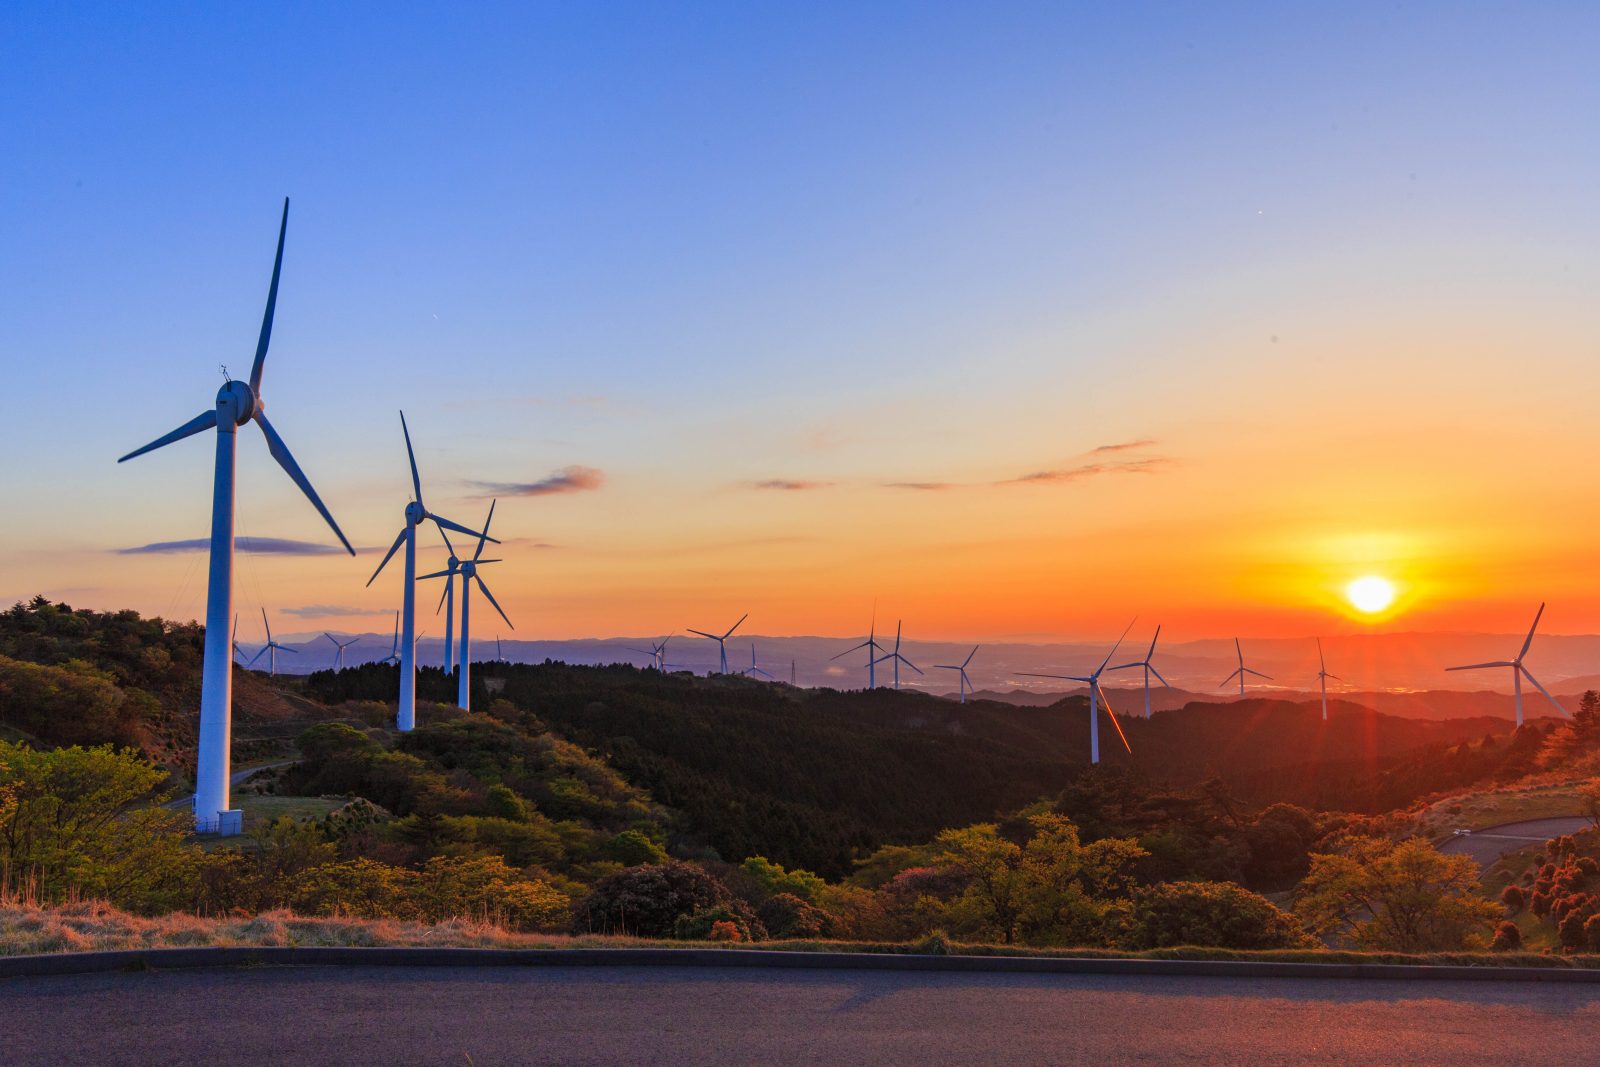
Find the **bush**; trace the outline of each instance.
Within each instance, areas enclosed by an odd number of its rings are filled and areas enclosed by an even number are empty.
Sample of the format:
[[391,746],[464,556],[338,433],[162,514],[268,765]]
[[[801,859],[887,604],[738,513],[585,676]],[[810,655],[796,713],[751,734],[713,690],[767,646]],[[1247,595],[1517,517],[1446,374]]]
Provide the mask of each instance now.
[[1123,918],[1118,943],[1130,949],[1149,949],[1186,945],[1243,949],[1273,949],[1307,947],[1314,944],[1295,917],[1279,909],[1267,899],[1231,883],[1201,882],[1173,882],[1135,889]]
[[630,829],[618,833],[605,843],[601,851],[604,857],[628,867],[633,867],[648,864],[660,864],[668,859],[665,850],[641,830]]
[[827,912],[792,894],[780,893],[763,902],[757,910],[757,917],[773,937],[785,939],[826,937],[832,933],[833,921]]
[[1501,952],[1515,951],[1521,949],[1522,939],[1520,929],[1515,923],[1509,920],[1503,920],[1497,926],[1492,940],[1491,947],[1494,951]]
[[1584,930],[1587,946],[1591,951],[1600,952],[1600,915],[1594,915],[1586,919],[1584,925]]
[[568,915],[569,903],[566,897],[546,883],[525,878],[498,857],[473,857],[461,858],[440,856],[429,860],[417,876],[415,899],[424,919],[435,922],[458,917],[469,917],[497,921],[514,930],[529,930],[554,927],[563,924]]
[[1523,909],[1527,902],[1527,894],[1521,886],[1512,884],[1505,887],[1501,894],[1500,900],[1508,909],[1513,914]]
[[1569,951],[1578,951],[1586,947],[1587,941],[1585,926],[1585,917],[1578,914],[1573,914],[1560,921],[1557,929],[1559,941],[1563,949]]
[[748,904],[731,896],[727,901],[689,914],[679,915],[673,925],[671,937],[681,940],[750,941],[765,940],[769,934]]
[[729,902],[732,898],[726,887],[699,867],[678,860],[659,864],[647,864],[609,875],[597,882],[575,912],[572,927],[576,933],[626,934],[644,937],[671,937],[679,916],[690,916]]

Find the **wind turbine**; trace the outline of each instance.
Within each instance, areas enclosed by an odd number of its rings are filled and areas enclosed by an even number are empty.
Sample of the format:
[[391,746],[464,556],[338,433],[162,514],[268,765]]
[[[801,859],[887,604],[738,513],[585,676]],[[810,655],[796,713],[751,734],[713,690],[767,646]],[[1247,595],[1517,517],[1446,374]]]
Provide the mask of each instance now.
[[356,643],[360,638],[354,637],[346,641],[342,642],[335,638],[329,633],[325,632],[324,636],[334,644],[336,648],[336,656],[334,668],[336,672],[343,669],[343,654],[345,649]]
[[738,672],[742,676],[748,676],[752,674],[758,674],[770,681],[776,681],[775,677],[757,665],[755,644],[751,643],[751,666]]
[[276,642],[273,638],[264,608],[262,610],[263,620],[267,635],[267,642],[246,665],[248,670],[262,654],[269,654],[269,672],[272,677],[276,675],[276,653],[280,650],[293,654],[298,654],[298,650],[288,647]]
[[729,671],[726,649],[726,641],[748,617],[747,613],[724,633],[719,635],[690,628],[689,632],[718,642],[719,646],[720,668],[719,673],[728,675]]
[[1143,659],[1111,668],[1112,672],[1139,667],[1143,669],[1144,716],[1148,719],[1152,716],[1149,680],[1152,674],[1167,688],[1172,688],[1153,665],[1152,658],[1162,627],[1158,625],[1146,655]]
[[1102,661],[1099,667],[1086,676],[1072,676],[1019,672],[1024,676],[1050,678],[1083,682],[1089,685],[1090,739],[1091,763],[1096,765],[1099,761],[1098,705],[1100,699],[1105,699],[1110,719],[1125,747],[1131,753],[1131,749],[1100,683],[1100,677],[1107,669],[1108,664],[1133,624],[1131,621],[1111,650]]
[[901,622],[897,620],[897,627],[895,643],[892,651],[879,658],[878,662],[894,661],[894,688],[897,692],[900,687],[899,669],[902,662],[920,675],[925,673],[900,653],[901,635]]
[[981,646],[974,646],[974,648],[960,665],[935,665],[937,669],[947,669],[959,671],[959,682],[960,692],[959,703],[964,704],[970,684],[966,669]]
[[461,562],[443,528],[439,528],[439,532],[449,553],[445,572],[445,583],[440,602],[436,609],[436,616],[441,608],[445,609],[445,631],[443,657],[443,669],[448,676],[452,671],[453,643],[454,596],[453,585],[455,576],[460,570]]
[[352,556],[355,552],[265,414],[261,386],[278,293],[289,201],[285,199],[274,265],[264,314],[248,383],[228,379],[218,392],[214,407],[160,438],[120,458],[119,463],[211,428],[216,430],[216,443],[206,620],[194,809],[197,831],[239,832],[238,818],[230,814],[225,828],[221,813],[229,810],[231,758],[231,694],[232,680],[229,626],[232,604],[237,428],[252,420],[260,427],[272,456],[307,497]]
[[1245,697],[1246,675],[1254,675],[1263,679],[1270,680],[1271,676],[1266,675],[1258,671],[1245,667],[1242,655],[1242,648],[1237,637],[1235,641],[1239,666],[1220,683],[1219,689],[1227,686],[1237,676],[1239,680],[1239,696]]
[[856,651],[863,649],[868,651],[867,667],[868,671],[868,689],[875,689],[875,668],[877,661],[876,653],[883,651],[883,646],[877,643],[875,637],[875,612],[867,640],[830,658],[830,662]]
[[661,673],[665,673],[666,664],[664,656],[666,646],[672,634],[658,642],[652,641],[650,651],[629,646],[628,650],[651,658],[651,665]]
[[[495,505],[493,500],[484,527],[484,532],[478,535],[478,542],[471,558],[459,562],[459,572],[463,581],[461,604],[461,627],[458,651],[458,707],[470,711],[470,593],[474,582],[507,624],[515,629],[478,572],[479,566],[501,561],[497,559],[482,559],[481,554],[489,540],[488,531],[491,524]],[[427,575],[423,578],[434,578],[449,575],[448,570]]]
[[1523,661],[1530,648],[1536,629],[1546,605],[1541,603],[1525,640],[1514,660],[1489,662],[1446,668],[1450,671],[1496,668],[1511,668],[1514,685],[1516,725],[1522,727],[1524,720],[1521,678],[1526,677],[1562,714],[1570,718],[1570,714],[1531,673],[1525,666]]
[[424,521],[432,520],[439,528],[453,530],[474,537],[486,536],[427,510],[423,503],[420,479],[403,411],[401,417],[415,497],[405,507],[405,525],[367,583],[369,587],[387,563],[401,547],[405,545],[405,564],[402,614],[404,639],[401,645],[399,692],[397,710],[397,728],[404,733],[415,727],[415,689],[416,645],[419,638],[415,630],[416,530]]
[[237,641],[238,613],[235,611],[233,623],[231,640],[233,656],[237,658],[243,658],[243,653]]
[[1326,684],[1329,679],[1337,681],[1343,680],[1326,672],[1326,665],[1321,642],[1319,637],[1317,643],[1319,658],[1319,669],[1318,676],[1321,692],[1321,701],[1322,719],[1327,722],[1328,718],[1327,688]]
[[504,663],[503,650],[500,636],[497,632],[496,641],[497,649],[496,662]]
[[402,662],[402,658],[399,654],[399,636],[400,612],[396,613],[393,643],[391,653],[377,662],[383,663],[394,663],[398,664]]

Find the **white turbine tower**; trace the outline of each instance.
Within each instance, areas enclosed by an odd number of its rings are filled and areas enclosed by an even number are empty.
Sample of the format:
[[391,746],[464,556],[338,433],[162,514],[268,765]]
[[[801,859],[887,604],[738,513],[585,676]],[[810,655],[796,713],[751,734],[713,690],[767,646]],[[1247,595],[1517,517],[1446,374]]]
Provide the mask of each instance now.
[[1525,640],[1515,659],[1508,661],[1497,661],[1446,668],[1451,671],[1497,668],[1511,668],[1514,686],[1516,726],[1522,727],[1524,720],[1522,680],[1525,676],[1562,714],[1570,718],[1570,714],[1531,673],[1525,666],[1523,661],[1530,648],[1538,624],[1546,604],[1541,603]]
[[751,666],[738,672],[742,676],[748,677],[753,674],[757,674],[770,681],[776,681],[776,678],[768,672],[758,666],[756,656],[756,649],[753,642],[751,645]]
[[275,641],[272,635],[265,611],[262,609],[263,620],[267,636],[267,642],[246,665],[248,669],[264,653],[269,655],[269,674],[274,677],[276,673],[276,653],[280,650],[293,654],[298,654],[298,650],[283,645]]
[[1237,637],[1235,641],[1238,660],[1238,666],[1235,671],[1230,673],[1219,685],[1219,689],[1227,686],[1236,676],[1239,680],[1239,694],[1241,698],[1245,696],[1246,675],[1253,675],[1269,681],[1272,677],[1244,666],[1241,646]]
[[1331,679],[1337,681],[1343,680],[1326,671],[1326,665],[1321,642],[1319,637],[1317,643],[1319,658],[1319,669],[1318,676],[1321,693],[1321,708],[1323,721],[1328,721],[1327,681]]
[[478,567],[501,561],[497,559],[481,559],[481,554],[489,540],[488,536],[495,505],[492,500],[488,516],[472,557],[460,563],[460,572],[463,583],[461,602],[461,625],[458,649],[458,706],[470,711],[470,598],[472,586],[474,582],[510,628],[515,629],[478,572]]
[[443,659],[443,668],[447,676],[452,672],[454,651],[453,636],[453,621],[455,608],[453,582],[460,570],[461,562],[443,528],[439,528],[439,532],[449,553],[445,572],[445,583],[440,602],[436,609],[437,616],[442,608],[445,612],[445,629]]
[[720,668],[719,673],[728,674],[729,670],[726,649],[726,641],[748,617],[748,612],[724,633],[719,635],[690,628],[690,632],[703,637],[717,641],[719,645]]
[[1092,765],[1099,762],[1098,708],[1100,699],[1105,699],[1109,717],[1124,745],[1131,754],[1131,749],[1100,683],[1100,676],[1107,670],[1107,666],[1134,623],[1130,623],[1111,650],[1096,669],[1086,676],[1073,676],[1020,672],[1024,676],[1077,681],[1087,683],[1089,687],[1090,735],[1090,752]]
[[830,658],[830,662],[852,653],[863,649],[867,650],[868,689],[875,689],[875,667],[878,660],[877,653],[883,651],[883,647],[875,640],[875,614],[874,614],[868,638],[860,644],[852,647]]
[[334,670],[338,671],[343,669],[343,658],[344,650],[359,641],[358,636],[342,642],[332,636],[331,633],[325,632],[324,636],[334,644],[336,651]]
[[650,657],[652,666],[661,673],[665,673],[666,669],[665,654],[665,649],[672,635],[668,635],[659,642],[651,641],[651,649],[645,650],[629,646],[627,650]]
[[403,411],[400,416],[407,450],[414,495],[404,510],[405,525],[367,583],[369,587],[394,554],[404,545],[405,553],[402,619],[402,632],[399,690],[396,723],[401,732],[411,731],[415,725],[415,683],[416,649],[420,636],[415,633],[416,528],[430,519],[439,527],[460,532],[472,537],[479,537],[483,535],[427,510],[423,503],[420,479]]
[[900,689],[900,676],[899,669],[902,662],[920,675],[925,673],[900,653],[901,637],[901,622],[897,619],[897,630],[893,650],[880,657],[877,662],[893,661],[894,665],[893,684],[896,691]]
[[1170,685],[1153,665],[1153,654],[1162,628],[1158,625],[1145,657],[1141,660],[1111,668],[1112,672],[1138,667],[1143,669],[1144,718],[1149,719],[1152,715],[1149,678],[1153,675],[1168,689]]
[[118,459],[124,461],[208,429],[216,429],[216,444],[208,588],[194,810],[197,831],[240,832],[240,817],[229,809],[229,780],[231,769],[231,657],[229,630],[232,607],[235,496],[234,485],[237,428],[252,420],[261,428],[271,455],[313,504],[348,551],[355,552],[264,413],[261,385],[277,299],[288,211],[286,197],[266,306],[248,383],[228,380],[217,394],[214,407],[153,442]]
[[399,639],[400,613],[396,612],[393,642],[391,652],[388,656],[382,658],[377,662],[384,663],[394,663],[398,664],[402,662],[402,658],[399,654]]
[[959,671],[960,704],[964,704],[971,683],[965,670],[981,646],[974,646],[974,648],[960,665],[935,665],[937,669],[946,669]]

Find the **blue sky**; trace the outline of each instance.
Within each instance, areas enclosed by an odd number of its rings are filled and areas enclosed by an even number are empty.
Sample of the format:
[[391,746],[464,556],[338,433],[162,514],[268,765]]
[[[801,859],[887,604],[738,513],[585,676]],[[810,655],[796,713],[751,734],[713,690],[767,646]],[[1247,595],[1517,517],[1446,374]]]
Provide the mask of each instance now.
[[[938,613],[928,574],[956,574],[970,606],[996,526],[1030,532],[1024,557],[1075,556],[1198,511],[1218,531],[1264,521],[1303,537],[1307,516],[1205,504],[1249,476],[1270,501],[1294,493],[1288,458],[1358,454],[1404,415],[1437,436],[1472,424],[1471,458],[1487,461],[1552,422],[1581,450],[1592,372],[1600,139],[1593,136],[1600,15],[1591,5],[871,5],[73,6],[15,3],[1,12],[0,347],[7,369],[0,428],[14,518],[1,537],[0,596],[45,590],[93,604],[199,614],[195,591],[172,594],[174,560],[111,555],[110,549],[203,535],[210,448],[193,441],[118,469],[113,458],[209,406],[221,365],[247,370],[282,196],[293,197],[282,297],[265,392],[276,424],[358,545],[387,544],[406,493],[395,409],[406,408],[439,510],[480,511],[476,482],[536,483],[574,465],[600,472],[591,490],[512,500],[501,516],[528,544],[510,598],[552,635],[663,630],[649,621],[684,601],[716,611],[768,604],[771,631],[825,629],[879,594]],[[1081,463],[1097,446],[1143,440],[1167,471],[1160,509],[1126,479],[962,507],[883,491],[883,482],[990,483]],[[1059,568],[1034,587],[1018,572],[999,585],[1041,603],[984,634],[1093,631],[1124,611],[1099,589],[1063,609],[1085,575]],[[318,540],[323,532],[254,440],[241,454],[241,533]],[[262,561],[281,597],[309,602],[349,577],[323,559]],[[1387,532],[1396,495],[1386,476],[1345,492],[1353,536]],[[1230,582],[1191,595],[1246,599],[1259,576],[1233,560]],[[1520,502],[1548,522],[1562,514],[1559,477]],[[1448,480],[1452,453],[1439,449],[1407,477]],[[394,595],[362,588],[337,602],[376,612]],[[1282,438],[1288,453],[1256,464],[1249,448]],[[819,486],[799,493],[747,488],[774,479]],[[1489,383],[1515,357],[1517,381]]]

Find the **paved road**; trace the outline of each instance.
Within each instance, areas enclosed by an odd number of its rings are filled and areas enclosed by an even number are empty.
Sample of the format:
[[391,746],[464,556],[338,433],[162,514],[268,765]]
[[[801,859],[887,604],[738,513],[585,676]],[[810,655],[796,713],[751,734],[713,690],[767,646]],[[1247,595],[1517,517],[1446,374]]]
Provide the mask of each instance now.
[[1487,868],[1502,856],[1532,844],[1540,844],[1552,838],[1586,829],[1592,825],[1585,817],[1559,817],[1505,824],[1476,831],[1470,835],[1449,838],[1441,847],[1441,852],[1470,855],[1481,867]]
[[667,968],[303,968],[297,967],[124,973],[0,980],[0,1061],[22,1064],[383,1064],[660,1064],[715,1063],[912,1065],[1002,1063],[1536,1064],[1592,1062],[1600,1021],[1600,985],[1557,983],[1419,982],[1306,979],[1241,979]]

